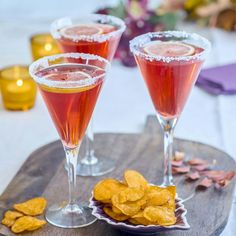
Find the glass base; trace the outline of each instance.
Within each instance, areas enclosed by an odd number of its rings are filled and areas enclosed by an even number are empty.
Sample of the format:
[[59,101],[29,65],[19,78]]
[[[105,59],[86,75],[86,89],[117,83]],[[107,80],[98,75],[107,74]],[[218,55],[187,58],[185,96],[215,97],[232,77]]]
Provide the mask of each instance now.
[[88,163],[88,158],[84,158],[78,163],[77,168],[77,175],[82,176],[100,176],[108,173],[115,169],[115,161],[111,159],[103,157],[97,157],[93,155],[89,160],[90,160]]
[[58,227],[65,228],[78,228],[87,226],[95,222],[96,218],[92,215],[92,210],[87,206],[82,206],[75,204],[71,205],[65,204],[55,204],[49,208],[46,212],[45,217],[48,222],[53,225]]

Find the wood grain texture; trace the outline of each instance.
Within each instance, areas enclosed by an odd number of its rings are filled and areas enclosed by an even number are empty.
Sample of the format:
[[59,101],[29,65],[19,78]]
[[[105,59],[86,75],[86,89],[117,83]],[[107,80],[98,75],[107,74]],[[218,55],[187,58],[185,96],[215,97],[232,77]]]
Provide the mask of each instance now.
[[[150,182],[158,184],[162,181],[162,165],[163,147],[162,132],[158,123],[155,117],[149,115],[143,134],[96,134],[95,139],[95,148],[97,155],[101,155],[117,160],[117,167],[113,172],[101,177],[78,177],[77,189],[79,201],[84,203],[88,202],[92,188],[96,182],[103,178],[112,177],[122,178],[122,174],[125,169],[135,169],[143,173]],[[32,153],[0,198],[0,216],[7,209],[11,207],[13,203],[20,202],[32,197],[44,195],[48,200],[49,204],[67,199],[67,176],[64,167],[64,153],[60,141],[57,141],[44,146]],[[197,192],[194,198],[184,204],[188,210],[187,216],[191,229],[187,231],[179,231],[164,233],[160,235],[179,236],[215,236],[220,234],[226,224],[232,202],[232,198],[235,181],[222,191],[218,191],[213,188],[203,192]],[[175,139],[175,149],[183,151],[190,157],[195,156],[203,158],[209,161],[216,160],[218,166],[222,169],[228,170],[236,168],[236,164],[230,156],[223,152],[215,148],[197,142]],[[42,229],[25,235],[40,236],[127,236],[132,234],[125,233],[115,230],[105,223],[98,221],[91,226],[84,228],[71,230],[54,227],[48,224]],[[184,181],[183,175],[175,178],[179,195],[184,198],[188,196],[194,190],[194,184]],[[0,235],[14,235],[5,227],[0,224]],[[84,146],[82,145],[81,155],[84,151]]]

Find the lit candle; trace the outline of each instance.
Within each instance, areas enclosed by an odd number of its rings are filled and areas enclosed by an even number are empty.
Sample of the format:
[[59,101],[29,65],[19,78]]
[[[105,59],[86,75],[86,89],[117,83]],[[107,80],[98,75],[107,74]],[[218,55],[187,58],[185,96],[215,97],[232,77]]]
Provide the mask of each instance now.
[[36,91],[36,86],[34,82],[30,76],[28,72],[28,67],[26,66],[11,66],[13,67],[8,67],[0,71],[0,78],[2,94],[3,103],[6,109],[15,110],[27,110],[34,106],[35,101]]
[[44,33],[46,34],[37,34],[32,36],[30,42],[31,40],[31,48],[33,60],[36,60],[42,57],[47,56],[48,56],[60,53],[59,47],[58,46],[56,42],[52,37],[50,34]]
[[15,82],[11,83],[8,86],[7,84],[6,90],[8,94],[9,100],[18,102],[27,101],[28,99],[28,94],[30,91],[31,87],[28,83],[24,83],[22,79],[20,79]]

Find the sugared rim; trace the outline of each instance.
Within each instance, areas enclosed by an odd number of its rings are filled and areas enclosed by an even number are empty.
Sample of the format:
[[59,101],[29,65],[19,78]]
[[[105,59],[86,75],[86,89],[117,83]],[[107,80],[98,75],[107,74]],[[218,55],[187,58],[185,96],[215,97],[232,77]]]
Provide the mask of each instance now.
[[[211,43],[205,38],[195,33],[188,33],[184,31],[162,31],[160,32],[152,32],[141,35],[136,37],[130,41],[130,49],[133,54],[137,56],[140,56],[146,59],[151,61],[153,60],[167,62],[167,63],[173,61],[184,61],[199,60],[203,60],[208,54],[211,48]],[[184,40],[180,42],[185,42],[193,45],[196,46],[202,47],[204,50],[201,52],[194,55],[183,56],[179,56],[173,57],[169,56],[150,55],[140,50],[140,47],[144,46],[147,43],[151,42],[151,39],[154,38],[158,40],[158,38],[164,38],[162,37],[167,38],[168,38],[174,37],[179,38]],[[198,45],[194,44],[194,41],[198,41]],[[187,41],[190,40],[190,42]]]
[[52,36],[56,39],[60,39],[62,36],[59,31],[61,29],[67,26],[75,24],[72,22],[76,20],[76,24],[81,23],[89,23],[94,22],[95,24],[98,20],[100,24],[101,23],[111,23],[118,27],[118,29],[108,33],[99,35],[95,34],[96,35],[80,35],[74,36],[74,35],[66,37],[67,38],[75,42],[77,42],[81,40],[86,41],[92,41],[101,42],[106,41],[113,36],[115,36],[124,32],[126,28],[124,21],[119,18],[113,16],[100,14],[90,14],[90,15],[78,17],[79,18],[74,18],[66,17],[55,20],[51,25],[51,32]]
[[[58,54],[41,58],[32,63],[29,68],[29,72],[32,77],[37,83],[45,85],[49,87],[62,88],[76,88],[85,87],[93,84],[99,79],[105,76],[107,70],[110,65],[110,63],[105,59],[99,56],[93,54],[79,53],[64,53],[62,54]],[[52,62],[61,58],[65,58],[91,60],[98,60],[104,63],[105,63],[104,71],[104,73],[97,76],[77,81],[55,81],[49,80],[44,77],[43,77],[36,75],[39,71],[52,66],[57,65],[59,66],[71,64],[72,65],[78,64],[82,64],[83,63],[60,63],[51,65],[50,66],[48,62]]]

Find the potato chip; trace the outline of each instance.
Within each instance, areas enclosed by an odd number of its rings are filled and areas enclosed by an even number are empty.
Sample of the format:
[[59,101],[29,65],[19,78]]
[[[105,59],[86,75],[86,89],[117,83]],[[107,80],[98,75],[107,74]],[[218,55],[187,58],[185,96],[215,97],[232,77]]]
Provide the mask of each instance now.
[[131,218],[127,220],[129,221],[129,222],[135,225],[140,225],[140,223],[135,219]]
[[104,179],[96,184],[94,188],[94,198],[99,201],[106,203],[110,203],[111,201],[112,196],[118,193],[126,188],[126,186],[118,181],[114,179]]
[[11,228],[11,230],[15,233],[20,233],[26,231],[32,231],[40,228],[47,223],[43,220],[40,220],[36,218],[29,216],[24,216],[17,219],[14,224]]
[[13,208],[20,212],[24,213],[25,215],[34,216],[42,214],[44,211],[47,203],[46,199],[42,197],[37,197],[39,198],[34,198],[25,202],[17,204],[14,204]]
[[126,172],[125,170],[124,177],[125,181],[129,187],[138,188],[147,189],[148,185],[148,183],[146,179],[138,172],[133,170],[127,170]]
[[170,186],[164,187],[152,185],[151,185],[149,186],[148,187],[148,188],[146,192],[148,193],[146,194],[158,193],[163,192],[161,191],[165,190],[165,194],[167,190],[169,193],[168,195],[172,197],[173,198],[175,198],[176,192],[176,186]]
[[112,211],[117,214],[122,214],[121,210],[116,207],[113,205],[112,206]]
[[140,206],[141,209],[145,208],[145,206],[147,202],[147,197],[145,194],[144,197],[134,202],[136,204],[139,206]]
[[172,185],[174,186],[168,186],[164,188],[166,189],[171,193],[173,198],[175,199],[176,195],[176,186]]
[[170,225],[175,224],[176,220],[175,213],[175,204],[176,188],[175,186],[161,187],[162,186],[149,185],[146,179],[138,172],[133,170],[127,170],[124,174],[125,184],[122,183],[114,179],[106,179],[99,182],[94,188],[94,198],[99,201],[105,203],[103,209],[106,214],[117,221],[123,221],[127,220],[134,225]]
[[137,215],[132,216],[131,221],[131,223],[136,224],[147,225],[154,224],[148,220],[145,218],[144,219],[143,211],[141,211],[136,214]]
[[163,187],[153,185],[149,185],[147,189],[147,193],[159,192],[163,190]]
[[175,211],[176,208],[175,199],[172,198],[165,204],[161,206],[166,207],[172,210],[173,211]]
[[137,203],[133,202],[120,203],[119,201],[119,197],[118,194],[112,197],[112,204],[116,207],[124,214],[128,216],[131,216],[137,214],[140,210],[141,208]]
[[104,207],[103,209],[106,214],[112,218],[118,221],[124,221],[128,219],[130,217],[126,215],[125,215],[121,213],[122,214],[118,214],[114,212],[113,211],[110,207]]
[[175,213],[170,209],[166,207],[156,206],[148,206],[150,207],[146,207],[143,213],[143,216],[148,220],[156,224],[164,226],[171,225],[175,224],[176,220]]
[[5,217],[5,219],[4,217],[2,221],[1,222],[2,224],[8,227],[11,227],[15,222],[15,220],[14,219],[10,219]]
[[164,189],[162,191],[154,192],[154,191],[150,193],[147,194],[147,201],[146,206],[160,206],[166,204],[171,198],[172,197],[170,192],[168,190]]
[[144,191],[143,189],[135,188],[127,188],[125,189],[118,194],[119,202],[120,203],[124,203],[128,201],[136,201],[140,199],[144,196]]
[[19,212],[15,211],[13,211],[9,210],[5,212],[4,217],[10,219],[14,220],[22,216],[23,216],[23,214]]
[[136,214],[131,217],[133,218],[138,218],[145,217],[143,215],[143,211],[141,211]]
[[146,219],[147,218],[142,217],[138,217],[136,218],[130,218],[129,220],[132,224],[139,225],[149,225],[154,224]]
[[2,220],[2,224],[8,226],[6,227],[11,227],[15,222],[16,219],[23,216],[23,214],[19,212],[15,211],[7,210],[9,211],[6,211],[4,215],[4,219]]

